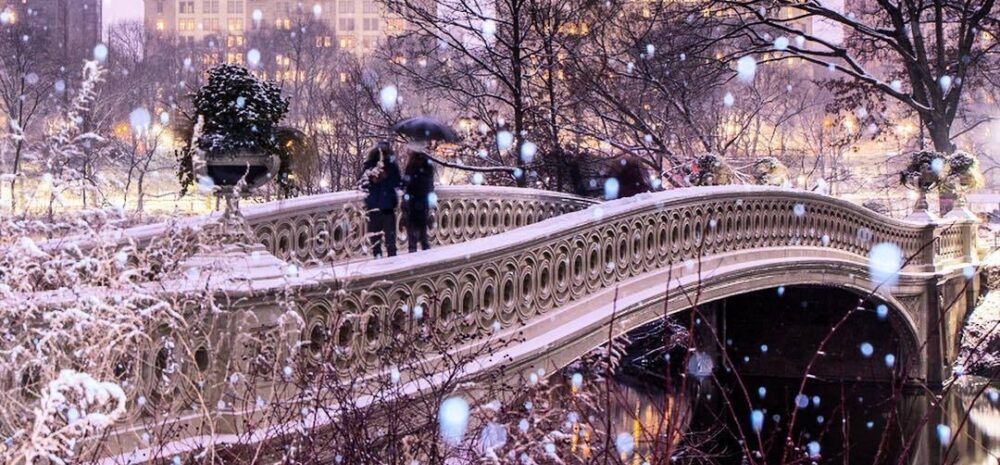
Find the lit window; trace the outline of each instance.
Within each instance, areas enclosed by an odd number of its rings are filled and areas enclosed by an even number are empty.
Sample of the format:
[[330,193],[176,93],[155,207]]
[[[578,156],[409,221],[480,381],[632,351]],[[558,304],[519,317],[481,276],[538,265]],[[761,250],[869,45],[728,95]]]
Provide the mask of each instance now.
[[165,29],[165,24],[163,20],[157,20],[155,26],[156,30],[159,31],[164,31]]
[[403,32],[403,20],[399,18],[389,18],[386,23],[386,31],[391,32]]

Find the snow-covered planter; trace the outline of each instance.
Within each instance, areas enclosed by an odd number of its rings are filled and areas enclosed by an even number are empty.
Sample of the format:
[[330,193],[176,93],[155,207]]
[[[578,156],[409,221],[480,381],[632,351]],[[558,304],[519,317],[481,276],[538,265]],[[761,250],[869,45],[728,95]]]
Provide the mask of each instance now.
[[919,221],[925,221],[933,219],[928,210],[927,193],[934,189],[939,188],[947,176],[948,166],[946,158],[942,153],[928,150],[922,150],[913,153],[909,162],[900,174],[900,183],[904,186],[915,190],[919,195],[910,218]]
[[[193,149],[203,155],[207,173],[217,186],[232,187],[243,181],[250,188],[258,187],[277,175],[279,184],[287,181],[288,155],[285,145],[280,143],[278,124],[288,111],[288,100],[282,97],[280,89],[272,83],[259,79],[243,67],[229,64],[222,64],[211,69],[208,73],[208,81],[193,98],[194,110],[198,118],[192,141]],[[193,164],[181,163],[182,169],[193,169]],[[186,173],[181,173],[182,180],[194,178]]]
[[690,170],[689,179],[692,184],[699,186],[707,186],[729,184],[732,182],[733,172],[731,168],[719,155],[712,153],[708,153],[698,157],[694,165]]
[[781,161],[774,157],[763,157],[755,162],[753,166],[754,177],[757,183],[762,185],[779,186],[785,186],[788,182],[788,172],[786,167]]
[[948,167],[946,157],[939,152],[926,150],[922,150],[913,153],[908,164],[900,174],[900,181],[902,185],[926,193],[939,186],[941,182],[947,175],[947,171]]
[[951,192],[962,193],[982,187],[984,180],[977,157],[970,153],[963,151],[957,151],[948,157],[948,177],[944,187]]

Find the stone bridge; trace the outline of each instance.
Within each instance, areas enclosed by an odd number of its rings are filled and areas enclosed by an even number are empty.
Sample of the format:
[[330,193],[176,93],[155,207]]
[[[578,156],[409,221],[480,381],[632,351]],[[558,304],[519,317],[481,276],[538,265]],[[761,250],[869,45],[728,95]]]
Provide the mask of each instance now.
[[[266,346],[241,342],[239,334],[249,331],[264,334],[275,346],[300,347],[308,351],[329,343],[338,348],[331,363],[346,378],[382,369],[377,352],[399,335],[425,332],[459,352],[472,353],[495,338],[518,341],[482,356],[465,370],[469,377],[501,368],[514,375],[544,368],[551,373],[606,342],[609,335],[621,335],[671,314],[750,292],[784,286],[810,286],[843,289],[858,295],[870,309],[886,304],[893,330],[906,348],[899,356],[899,373],[909,381],[938,385],[949,377],[961,324],[978,293],[975,222],[957,215],[932,224],[891,219],[851,203],[809,192],[767,187],[723,186],[680,189],[597,204],[570,196],[530,190],[502,188],[441,188],[433,250],[378,260],[365,259],[363,213],[358,193],[332,194],[249,208],[245,215],[267,251],[279,259],[260,265],[275,269],[252,281],[217,282],[213,289],[226,294],[227,322],[203,337],[201,350],[214,352],[195,368],[208,377],[253,358],[280,357]],[[893,283],[873,282],[869,256],[873,245],[894,243],[905,260]],[[239,434],[241,412],[221,412],[212,428],[217,439]],[[302,323],[290,332],[285,330],[278,295],[289,296]],[[139,244],[163,229],[158,226],[129,231],[126,236]],[[158,383],[139,383],[146,398],[168,399]],[[144,356],[144,365],[154,366],[163,349],[154,346]],[[294,273],[281,272],[282,261],[300,262]],[[170,291],[179,295],[188,291],[181,282]]]

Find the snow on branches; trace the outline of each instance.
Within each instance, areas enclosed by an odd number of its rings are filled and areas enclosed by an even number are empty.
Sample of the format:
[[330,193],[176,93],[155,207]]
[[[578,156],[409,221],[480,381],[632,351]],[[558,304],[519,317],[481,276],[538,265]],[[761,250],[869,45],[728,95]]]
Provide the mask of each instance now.
[[26,436],[18,449],[7,457],[5,463],[18,464],[31,464],[40,459],[56,464],[66,464],[73,455],[76,440],[109,427],[124,415],[126,408],[126,394],[117,383],[98,381],[88,374],[66,369],[60,372],[57,378],[49,382],[42,392],[31,429],[23,432]]

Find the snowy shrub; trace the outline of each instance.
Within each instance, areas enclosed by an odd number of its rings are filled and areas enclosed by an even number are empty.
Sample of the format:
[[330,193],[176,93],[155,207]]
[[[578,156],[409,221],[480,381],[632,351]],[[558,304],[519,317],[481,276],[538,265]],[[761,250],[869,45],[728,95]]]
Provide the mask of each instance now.
[[288,111],[289,102],[281,96],[281,91],[275,84],[260,80],[243,67],[229,64],[221,64],[208,71],[208,83],[199,90],[193,99],[195,111],[204,118],[203,132],[197,143],[207,154],[245,150],[276,151],[277,145],[273,130]]
[[[69,222],[49,224],[6,217],[0,219],[0,319],[4,324],[0,332],[0,372],[6,373],[0,395],[0,435],[7,439],[0,448],[0,458],[4,463],[67,462],[99,445],[92,440],[120,420],[134,417],[155,404],[150,392],[157,392],[160,403],[167,401],[168,385],[180,389],[186,383],[193,383],[181,367],[192,365],[195,348],[183,342],[206,332],[217,309],[211,295],[168,296],[152,281],[169,281],[184,278],[178,264],[204,246],[211,246],[210,238],[196,231],[177,229],[140,248],[134,244],[119,245],[114,224],[119,217],[97,210],[68,217]],[[54,239],[44,243],[34,240],[53,232],[75,234],[78,239]],[[92,241],[82,245],[79,238],[88,238]]]
[[50,381],[42,391],[30,430],[19,432],[24,435],[6,444],[20,446],[15,450],[5,450],[0,446],[1,455],[6,456],[6,463],[19,463],[30,464],[42,460],[57,464],[69,463],[75,454],[75,441],[108,428],[123,416],[126,410],[126,394],[117,383],[98,381],[88,374],[70,370],[61,370],[56,379]]

